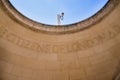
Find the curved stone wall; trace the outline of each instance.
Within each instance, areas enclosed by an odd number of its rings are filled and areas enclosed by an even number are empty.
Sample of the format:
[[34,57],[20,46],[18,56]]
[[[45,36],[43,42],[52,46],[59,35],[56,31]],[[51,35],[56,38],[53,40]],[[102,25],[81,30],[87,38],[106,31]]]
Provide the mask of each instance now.
[[[119,25],[120,17],[120,4],[119,4],[105,17],[99,22],[96,22],[98,23],[91,26],[93,27],[84,30],[69,34],[48,34],[32,30],[23,26],[27,26],[19,23],[12,18],[11,18],[9,14],[3,6],[1,0],[0,3],[0,80],[114,80],[116,76],[120,73],[120,23]],[[116,0],[118,4],[120,0]]]
[[94,15],[87,19],[80,22],[68,25],[61,25],[63,26],[59,25],[61,26],[57,25],[50,25],[39,23],[30,19],[26,17],[16,10],[13,6],[9,1],[10,0],[1,0],[2,6],[0,7],[3,7],[10,17],[16,21],[17,22],[21,24],[27,26],[25,27],[32,29],[30,30],[35,30],[39,32],[49,33],[50,35],[50,33],[59,34],[66,34],[75,32],[80,31],[84,29],[88,28],[93,25],[97,24],[97,22],[99,22],[107,15],[116,7],[119,2],[119,0],[109,0],[105,6],[98,12]]

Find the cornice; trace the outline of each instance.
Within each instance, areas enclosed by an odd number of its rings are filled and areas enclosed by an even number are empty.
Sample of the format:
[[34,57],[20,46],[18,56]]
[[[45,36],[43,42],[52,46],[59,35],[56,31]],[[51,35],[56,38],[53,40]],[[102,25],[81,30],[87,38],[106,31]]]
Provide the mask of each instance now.
[[99,22],[109,14],[117,5],[120,1],[120,0],[109,0],[107,4],[98,12],[94,15],[87,19],[77,23],[66,25],[49,25],[40,23],[32,20],[26,17],[16,10],[9,1],[10,0],[0,0],[2,7],[3,10],[15,21],[23,26],[28,28],[34,31],[39,32],[47,33],[52,34],[63,34],[76,32],[84,30],[87,28],[89,28]]

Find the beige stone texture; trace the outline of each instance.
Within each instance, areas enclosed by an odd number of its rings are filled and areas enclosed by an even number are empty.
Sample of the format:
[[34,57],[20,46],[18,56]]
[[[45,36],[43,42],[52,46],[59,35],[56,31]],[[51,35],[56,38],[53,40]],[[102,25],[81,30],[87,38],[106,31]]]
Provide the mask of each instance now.
[[[28,28],[24,25],[18,22],[14,19],[10,17],[10,13],[9,13],[3,9],[3,6],[0,0],[0,80],[113,80],[118,73],[120,73],[120,4],[119,4],[108,14],[100,21],[93,25],[89,28],[84,29],[84,30],[66,34],[54,34],[45,33],[33,30]],[[117,1],[120,2],[120,0]]]

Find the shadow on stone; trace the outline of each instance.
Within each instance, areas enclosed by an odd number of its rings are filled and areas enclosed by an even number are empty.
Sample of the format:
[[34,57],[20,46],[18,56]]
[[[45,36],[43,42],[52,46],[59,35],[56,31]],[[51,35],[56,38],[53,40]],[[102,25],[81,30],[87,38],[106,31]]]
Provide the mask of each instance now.
[[[120,60],[119,63],[116,69],[115,75],[112,80],[116,80],[120,80]],[[119,79],[118,78],[119,75]]]

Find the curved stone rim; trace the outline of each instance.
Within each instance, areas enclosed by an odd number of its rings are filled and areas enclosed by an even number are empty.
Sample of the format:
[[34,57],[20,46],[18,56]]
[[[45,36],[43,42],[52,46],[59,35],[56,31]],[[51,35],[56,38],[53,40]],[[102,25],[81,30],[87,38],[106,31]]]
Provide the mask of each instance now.
[[105,6],[99,11],[94,15],[91,17],[87,19],[77,23],[66,25],[49,25],[40,23],[32,20],[28,18],[23,15],[13,7],[11,3],[10,4],[9,0],[1,0],[2,5],[6,12],[10,14],[7,14],[13,19],[19,23],[23,25],[28,28],[38,32],[50,33],[57,34],[63,34],[77,32],[85,29],[90,27],[99,22],[109,13],[112,11],[117,4],[119,0],[109,0]]

